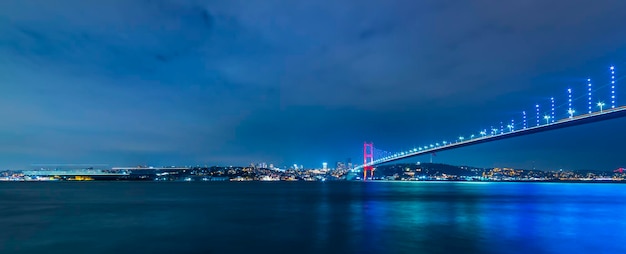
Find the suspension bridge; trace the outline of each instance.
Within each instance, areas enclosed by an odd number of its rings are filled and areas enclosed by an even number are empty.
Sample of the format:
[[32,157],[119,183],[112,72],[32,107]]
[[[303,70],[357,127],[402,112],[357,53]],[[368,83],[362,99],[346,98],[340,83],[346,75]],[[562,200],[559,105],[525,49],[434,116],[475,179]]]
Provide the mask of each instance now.
[[[488,129],[484,128],[477,132],[468,136],[462,136],[446,141],[436,142],[404,151],[390,152],[375,148],[372,142],[365,142],[363,148],[363,164],[358,166],[353,170],[363,171],[363,179],[372,178],[376,166],[416,156],[432,154],[443,151],[510,138],[528,135],[553,130],[618,118],[626,116],[626,107],[616,104],[616,66],[610,66],[609,70],[610,78],[607,84],[594,88],[590,78],[586,80],[584,96],[573,98],[574,89],[567,88],[567,103],[560,106],[555,106],[555,98],[551,97],[549,103],[549,111],[542,113],[540,104],[535,104],[532,111],[521,111],[519,118],[505,122],[500,122],[499,126],[492,126]],[[574,103],[578,102],[577,106],[581,106],[581,99],[585,109],[579,114],[574,107]],[[607,86],[609,91],[601,96],[596,93]],[[559,118],[560,112],[556,109],[566,107],[563,117]]]

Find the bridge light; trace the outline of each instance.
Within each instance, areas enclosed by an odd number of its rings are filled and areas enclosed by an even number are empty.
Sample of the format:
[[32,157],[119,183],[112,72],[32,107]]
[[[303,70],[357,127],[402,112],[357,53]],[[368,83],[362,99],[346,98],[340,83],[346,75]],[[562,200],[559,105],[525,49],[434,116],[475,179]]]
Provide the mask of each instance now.
[[470,139],[473,139],[475,136],[473,133],[470,137]]
[[610,67],[611,75],[611,107],[614,108],[615,108],[615,67],[613,66]]
[[568,112],[569,116],[570,114],[569,118],[572,118],[574,113],[575,113],[575,110],[573,109],[569,109]]
[[510,124],[506,126],[509,128],[509,132],[511,132],[513,129],[513,125]]
[[572,109],[572,89],[570,88],[568,88],[568,113],[570,114],[570,118],[572,118],[573,114]]
[[437,147],[441,145],[439,143],[435,143],[435,147],[436,145]]
[[540,111],[539,106],[539,104],[536,104],[536,125],[538,126],[540,125],[539,120],[539,109]]
[[435,146],[432,144],[430,144],[430,148],[433,148]]
[[445,145],[447,144],[447,141],[445,141],[441,142]]
[[603,109],[603,108],[605,105],[605,103],[603,102],[598,102],[597,105],[600,109],[600,113],[602,113]]
[[554,124],[555,118],[555,102],[554,97],[551,97],[551,120]]
[[527,127],[527,122],[526,111],[524,111],[522,112],[523,116],[523,129],[526,129]]
[[459,138],[460,141],[463,141],[464,139],[463,135],[462,137],[461,135]]
[[591,80],[589,77],[587,80],[588,93],[589,91],[588,95],[589,95],[587,98],[587,103],[589,107],[589,114],[591,114]]
[[486,134],[486,130],[482,130],[481,132],[480,130],[480,135],[484,137]]
[[422,149],[421,147],[418,148],[420,152]]
[[549,124],[550,122],[551,117],[549,115],[545,115],[544,118],[546,120],[546,124]]

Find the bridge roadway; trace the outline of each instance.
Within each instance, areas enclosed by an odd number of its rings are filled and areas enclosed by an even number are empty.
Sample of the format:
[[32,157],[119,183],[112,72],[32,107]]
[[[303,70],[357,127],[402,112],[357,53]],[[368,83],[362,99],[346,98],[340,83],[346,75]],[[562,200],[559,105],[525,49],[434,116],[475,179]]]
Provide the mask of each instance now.
[[[375,160],[371,163],[365,164],[368,166],[373,166],[400,160],[416,156],[429,154],[437,152],[459,148],[467,146],[490,142],[510,138],[533,134],[541,132],[569,127],[623,117],[626,116],[626,106],[623,106],[612,109],[606,109],[601,112],[597,111],[589,114],[579,115],[572,118],[564,118],[553,123],[549,123],[537,126],[512,131],[499,134],[482,136],[467,140],[435,147],[430,149],[426,149],[400,154],[390,156],[385,159],[379,159]],[[354,169],[361,169],[364,165],[360,165]]]

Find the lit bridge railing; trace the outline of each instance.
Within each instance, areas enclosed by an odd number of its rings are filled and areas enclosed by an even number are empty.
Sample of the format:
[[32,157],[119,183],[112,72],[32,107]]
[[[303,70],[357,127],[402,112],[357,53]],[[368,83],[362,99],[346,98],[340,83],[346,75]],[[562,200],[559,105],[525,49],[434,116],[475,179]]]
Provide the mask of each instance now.
[[373,166],[404,159],[416,156],[430,154],[441,151],[454,149],[467,146],[520,136],[551,130],[564,128],[583,124],[602,121],[626,116],[626,106],[618,107],[576,116],[566,118],[553,122],[549,122],[536,126],[523,128],[516,130],[511,128],[509,132],[503,132],[496,134],[487,134],[483,132],[478,136],[473,137],[475,138],[463,139],[456,142],[442,144],[437,144],[422,148],[422,147],[400,152],[386,157],[376,159],[369,163],[355,167],[354,170],[359,170],[366,166]]

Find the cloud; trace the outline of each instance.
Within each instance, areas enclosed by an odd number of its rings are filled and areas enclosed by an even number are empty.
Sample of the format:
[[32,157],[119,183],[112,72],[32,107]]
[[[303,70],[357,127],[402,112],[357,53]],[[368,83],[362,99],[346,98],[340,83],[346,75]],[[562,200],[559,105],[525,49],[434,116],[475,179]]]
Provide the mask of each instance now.
[[[566,85],[554,81],[554,76],[576,77],[591,75],[576,71],[604,67],[588,61],[611,61],[610,54],[624,51],[623,16],[619,12],[626,3],[609,0],[591,3],[580,0],[563,2],[527,1],[511,3],[488,1],[459,2],[447,1],[362,1],[357,5],[351,1],[175,1],[131,1],[115,0],[100,2],[72,0],[46,1],[10,1],[0,2],[0,65],[6,74],[0,77],[0,117],[13,120],[0,127],[0,132],[8,141],[0,150],[16,155],[11,165],[27,165],[41,158],[77,159],[72,154],[117,163],[132,163],[133,158],[148,163],[170,163],[205,162],[246,164],[250,161],[264,160],[279,163],[308,163],[325,157],[340,158],[358,156],[358,143],[365,139],[378,141],[391,150],[440,135],[456,135],[463,130],[456,122],[461,121],[476,127],[510,117],[511,112],[536,103],[535,99],[559,92]],[[493,112],[476,116],[474,112]]]

